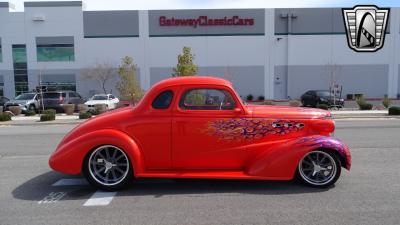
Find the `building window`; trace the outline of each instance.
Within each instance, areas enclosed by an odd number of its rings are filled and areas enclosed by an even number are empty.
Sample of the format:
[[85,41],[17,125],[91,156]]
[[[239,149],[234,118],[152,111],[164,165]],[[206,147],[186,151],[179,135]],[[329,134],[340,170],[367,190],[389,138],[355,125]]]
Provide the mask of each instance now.
[[28,92],[28,82],[27,67],[26,46],[27,45],[12,45],[12,50],[13,62],[14,72],[15,94],[16,96],[21,94],[22,93]]
[[[0,62],[4,61],[2,59],[2,46],[0,42]],[[0,40],[1,42],[1,38]]]
[[75,60],[74,55],[74,45],[72,44],[47,44],[49,45],[39,44],[41,45],[37,45],[37,61],[40,62],[44,62],[65,61],[73,61]]
[[45,74],[47,75],[43,75],[41,85],[46,87],[48,91],[68,90],[72,91],[76,91],[76,86],[75,75],[73,74],[55,74],[57,75],[49,74]]

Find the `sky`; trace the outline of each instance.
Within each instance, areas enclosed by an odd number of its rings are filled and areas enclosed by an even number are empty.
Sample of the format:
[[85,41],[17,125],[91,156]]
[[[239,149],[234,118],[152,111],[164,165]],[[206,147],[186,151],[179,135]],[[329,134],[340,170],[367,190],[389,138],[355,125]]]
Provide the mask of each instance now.
[[[83,0],[84,10],[133,10],[156,9],[194,9],[227,8],[271,8],[316,7],[351,7],[358,4],[374,4],[380,7],[389,7],[400,6],[400,0],[371,0],[367,1],[363,0],[304,0]],[[23,0],[7,0],[15,6],[15,11],[23,11]],[[43,0],[35,0],[39,2]],[[0,0],[1,1],[8,1],[6,0]]]

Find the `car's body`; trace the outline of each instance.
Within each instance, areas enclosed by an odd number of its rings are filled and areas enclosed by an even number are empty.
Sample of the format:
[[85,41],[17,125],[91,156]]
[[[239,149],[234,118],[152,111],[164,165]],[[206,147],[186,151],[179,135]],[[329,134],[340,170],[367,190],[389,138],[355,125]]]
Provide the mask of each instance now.
[[[9,101],[10,99],[7,98],[3,96],[0,96],[0,106],[3,107],[4,107],[5,103]],[[4,111],[4,108],[3,109]]]
[[19,106],[23,112],[28,111],[26,110],[37,111],[40,107],[40,95],[37,93],[32,93],[24,93],[17,96],[13,99],[5,103],[5,106],[4,104],[6,111],[11,106]]
[[73,104],[76,106],[79,104],[83,103],[84,101],[81,96],[77,93],[73,91],[51,91],[49,92],[44,92],[43,95],[43,104],[45,109],[54,109],[61,112],[63,111],[63,109],[62,105],[65,104]]
[[[140,177],[191,178],[247,179],[274,180],[290,180],[295,176],[299,163],[306,154],[318,149],[328,152],[340,161],[337,169],[340,175],[340,165],[350,170],[351,158],[348,148],[342,143],[329,135],[334,131],[334,122],[330,117],[330,113],[324,110],[295,107],[244,105],[234,90],[231,83],[222,79],[210,77],[184,77],[164,80],[153,86],[135,107],[127,107],[103,114],[80,125],[71,131],[61,142],[49,160],[49,164],[54,170],[69,174],[78,174],[83,172],[90,182],[106,190],[116,189],[120,184],[107,185],[107,182],[97,182],[92,179],[97,174],[96,169],[106,172],[118,166],[117,162],[108,161],[108,154],[113,150],[114,154],[126,154],[127,168],[123,168],[129,176]],[[96,166],[92,170],[90,161]]]
[[301,101],[303,105],[303,106],[307,106],[316,107],[321,104],[325,104],[329,107],[337,107],[342,108],[344,105],[344,99],[339,96],[335,96],[328,90],[310,90],[306,92],[301,96]]
[[87,105],[88,109],[91,110],[95,109],[95,105],[100,104],[105,104],[108,109],[115,109],[118,103],[119,103],[119,99],[114,96],[115,95],[109,94],[97,94],[93,96],[83,104]]

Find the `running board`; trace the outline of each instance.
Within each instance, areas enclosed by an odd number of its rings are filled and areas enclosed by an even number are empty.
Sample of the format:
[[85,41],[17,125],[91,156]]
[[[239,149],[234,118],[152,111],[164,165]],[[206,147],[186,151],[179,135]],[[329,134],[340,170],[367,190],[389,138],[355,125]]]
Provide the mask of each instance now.
[[168,178],[187,178],[210,179],[241,179],[264,180],[289,180],[292,178],[288,178],[276,177],[272,178],[257,176],[252,176],[247,174],[242,171],[235,170],[233,171],[214,171],[216,170],[208,171],[200,170],[190,171],[167,171],[147,171],[140,174],[136,174],[136,177]]

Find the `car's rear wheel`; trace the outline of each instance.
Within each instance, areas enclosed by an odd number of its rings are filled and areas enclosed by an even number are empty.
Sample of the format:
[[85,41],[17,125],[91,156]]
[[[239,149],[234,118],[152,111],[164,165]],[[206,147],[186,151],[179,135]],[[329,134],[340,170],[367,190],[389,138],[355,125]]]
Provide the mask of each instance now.
[[131,164],[129,158],[125,152],[121,149],[115,146],[111,145],[104,145],[97,148],[88,154],[85,160],[83,167],[83,171],[84,175],[89,182],[93,185],[103,190],[110,191],[114,191],[118,190],[122,188],[133,178]]
[[297,174],[298,178],[304,183],[310,186],[323,188],[328,187],[334,184],[340,176],[341,170],[341,165],[339,157],[334,153],[330,151],[322,150],[317,150],[306,153],[300,161],[298,165]]

